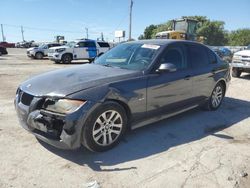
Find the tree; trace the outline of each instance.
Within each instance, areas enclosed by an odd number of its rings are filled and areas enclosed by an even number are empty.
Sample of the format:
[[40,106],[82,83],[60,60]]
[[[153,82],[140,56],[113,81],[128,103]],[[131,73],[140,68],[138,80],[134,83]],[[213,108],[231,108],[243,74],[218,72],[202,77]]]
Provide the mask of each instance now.
[[153,25],[151,25],[147,27],[146,28],[144,31],[143,39],[151,39],[152,34],[153,30],[157,28],[157,26],[152,24]]
[[205,37],[206,41],[205,43],[208,45],[217,46],[221,46],[226,45],[228,40],[227,41],[226,32],[224,29],[224,22],[220,21],[211,21],[207,20],[209,21],[204,22],[202,26],[197,30],[197,36],[201,36]]
[[[227,33],[224,29],[224,22],[220,21],[211,21],[205,16],[182,16],[182,18],[196,19],[199,23],[198,25],[197,36],[201,36],[205,38],[205,43],[209,45],[224,45],[226,44],[228,40]],[[171,30],[172,22],[171,20],[170,20],[163,24],[153,25],[148,26],[145,30],[143,35],[144,39],[147,39],[154,38],[157,32],[166,31]],[[142,34],[141,36],[138,38],[142,38]]]
[[250,44],[250,29],[238,29],[238,30],[230,32],[228,35],[229,41],[229,45],[236,46],[246,46]]
[[156,34],[156,33],[164,31],[167,31],[172,29],[172,21],[168,21],[168,22],[161,24],[157,25],[155,29],[152,31],[151,38],[154,38]]

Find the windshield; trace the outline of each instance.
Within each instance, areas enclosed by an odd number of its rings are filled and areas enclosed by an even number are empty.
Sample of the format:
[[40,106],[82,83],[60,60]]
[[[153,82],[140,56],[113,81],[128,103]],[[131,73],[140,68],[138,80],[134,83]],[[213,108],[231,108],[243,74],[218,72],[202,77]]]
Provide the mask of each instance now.
[[122,68],[132,70],[142,70],[146,69],[150,65],[152,61],[155,56],[156,52],[160,47],[161,46],[148,44],[128,43],[124,43],[117,46],[107,52],[95,60],[94,64],[99,64],[105,66],[109,66]]
[[187,29],[187,22],[183,21],[177,21],[175,24],[175,30],[180,31],[186,31]]
[[71,47],[69,48],[73,48],[76,44],[76,42],[72,41],[70,42],[69,42],[66,44],[64,45]]
[[47,47],[47,44],[43,44],[39,45],[39,48],[43,48]]
[[250,45],[248,45],[247,50],[250,50]]

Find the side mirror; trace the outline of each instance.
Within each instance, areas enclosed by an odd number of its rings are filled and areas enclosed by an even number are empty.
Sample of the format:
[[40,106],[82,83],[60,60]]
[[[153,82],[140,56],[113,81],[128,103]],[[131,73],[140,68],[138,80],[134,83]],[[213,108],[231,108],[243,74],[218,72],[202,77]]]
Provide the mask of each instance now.
[[78,48],[79,48],[79,45],[77,44],[73,47]]
[[175,72],[177,69],[175,65],[171,63],[164,63],[160,65],[160,67],[155,71],[158,72]]

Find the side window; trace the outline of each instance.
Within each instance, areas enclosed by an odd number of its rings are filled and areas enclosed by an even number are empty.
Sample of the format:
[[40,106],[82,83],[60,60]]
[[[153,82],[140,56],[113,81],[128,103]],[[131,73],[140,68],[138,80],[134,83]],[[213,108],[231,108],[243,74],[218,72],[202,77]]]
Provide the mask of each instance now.
[[76,45],[79,45],[79,47],[85,47],[85,43],[84,42],[80,42]]
[[193,67],[204,67],[208,65],[209,63],[208,55],[206,49],[202,46],[194,45],[190,45],[189,43],[188,47],[189,51],[188,54],[188,58],[191,63]]
[[85,41],[87,42],[80,42],[78,43],[79,47],[96,47],[95,42],[89,41]]
[[209,63],[214,64],[218,63],[217,62],[217,59],[215,53],[209,49],[207,49],[207,51],[209,59]]
[[186,69],[188,67],[186,62],[185,53],[185,48],[180,46],[171,46],[166,50],[161,58],[160,63],[171,63],[175,65],[177,69],[177,70]]
[[109,43],[103,42],[98,42],[98,43],[100,47],[104,47],[109,48],[110,47]]
[[54,47],[60,46],[60,44],[52,44],[53,48]]

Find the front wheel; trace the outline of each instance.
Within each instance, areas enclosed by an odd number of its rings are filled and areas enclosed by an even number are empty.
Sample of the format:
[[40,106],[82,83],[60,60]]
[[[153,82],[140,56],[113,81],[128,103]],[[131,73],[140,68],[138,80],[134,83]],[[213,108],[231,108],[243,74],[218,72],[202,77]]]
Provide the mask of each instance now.
[[92,113],[86,122],[83,131],[83,143],[88,149],[92,151],[99,152],[108,150],[112,148],[117,144],[118,144],[124,133],[126,129],[127,123],[127,117],[124,108],[117,103],[115,102],[105,102],[104,104],[99,107],[93,112]]
[[71,63],[72,59],[72,56],[69,54],[65,54],[64,56],[63,54],[62,61],[65,65],[66,64]]
[[239,78],[242,72],[237,68],[233,68],[232,72],[232,76],[235,77]]
[[220,106],[223,100],[225,93],[225,89],[226,89],[222,83],[220,82],[218,83],[217,83],[213,90],[211,95],[208,101],[205,106],[204,106],[206,110],[213,110],[211,111],[217,110]]
[[42,59],[43,58],[43,54],[41,52],[37,52],[35,55],[35,58],[38,59]]

